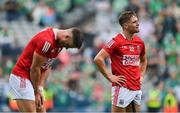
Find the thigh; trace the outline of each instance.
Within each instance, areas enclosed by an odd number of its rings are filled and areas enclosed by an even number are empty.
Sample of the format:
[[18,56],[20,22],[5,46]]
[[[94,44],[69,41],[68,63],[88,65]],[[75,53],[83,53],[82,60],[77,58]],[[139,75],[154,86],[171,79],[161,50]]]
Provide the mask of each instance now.
[[141,109],[141,105],[134,103],[135,111],[138,113],[140,113]]
[[21,99],[16,99],[16,102],[18,106],[20,112],[34,112],[35,113],[36,111],[35,101],[31,100]]
[[126,108],[126,112],[140,112],[140,105],[134,103],[136,102],[132,101]]
[[124,108],[119,107],[114,105],[112,105],[112,113],[125,113],[126,111],[126,109]]
[[133,107],[131,102],[126,108],[126,112],[133,112]]

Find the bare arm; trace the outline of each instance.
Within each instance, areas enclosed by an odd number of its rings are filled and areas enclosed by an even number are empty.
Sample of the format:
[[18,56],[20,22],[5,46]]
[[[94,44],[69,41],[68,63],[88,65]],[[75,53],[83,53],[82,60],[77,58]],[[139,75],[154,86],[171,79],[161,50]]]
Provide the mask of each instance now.
[[94,60],[94,62],[97,66],[99,70],[104,76],[105,78],[111,82],[110,79],[110,75],[111,75],[109,71],[108,73],[108,71],[105,64],[105,59],[109,57],[109,55],[106,51],[102,49],[95,57]]
[[34,51],[33,59],[30,71],[30,76],[31,80],[34,90],[35,94],[39,93],[38,92],[38,88],[40,84],[41,76],[41,67],[45,61],[46,59],[46,58],[42,56],[35,52]]
[[99,70],[107,80],[113,83],[113,82],[119,85],[122,85],[120,84],[125,82],[125,80],[124,76],[115,76],[110,73],[107,68],[105,64],[105,59],[109,57],[109,55],[103,48],[96,56],[94,59],[94,62],[97,66]]
[[144,56],[140,58],[140,62],[141,64],[140,68],[141,76],[144,76],[146,71],[147,64],[147,60],[146,56]]
[[43,86],[45,86],[45,83],[47,79],[51,69],[46,70],[44,73],[43,72],[40,78],[40,84],[38,85]]
[[147,59],[146,55],[142,56],[140,58],[140,70],[141,76],[141,80],[140,80],[142,84],[142,82],[146,71],[147,63]]

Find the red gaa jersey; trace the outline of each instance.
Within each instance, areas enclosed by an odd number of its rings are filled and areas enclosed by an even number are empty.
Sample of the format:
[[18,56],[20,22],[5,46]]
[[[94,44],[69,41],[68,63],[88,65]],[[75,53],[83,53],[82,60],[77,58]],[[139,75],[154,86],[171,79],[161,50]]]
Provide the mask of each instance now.
[[23,51],[16,64],[12,71],[12,73],[18,76],[25,78],[30,79],[30,69],[32,62],[34,52],[36,52],[41,55],[47,58],[46,62],[41,66],[41,72],[43,72],[49,68],[51,68],[51,66],[56,57],[62,49],[62,47],[56,44],[55,35],[53,31],[53,28],[47,28],[41,31],[36,35],[32,38]]
[[[140,56],[144,56],[145,54],[145,47],[144,43],[139,37],[134,35],[132,40],[127,40],[125,36],[122,34],[118,34],[117,36],[107,43],[103,49],[107,51],[109,53],[111,60],[111,66],[112,74],[117,76],[121,76],[121,75],[125,76],[126,80],[126,84],[122,84],[122,86],[127,88],[131,90],[139,90],[140,88]],[[117,84],[113,83],[111,84],[114,86]]]

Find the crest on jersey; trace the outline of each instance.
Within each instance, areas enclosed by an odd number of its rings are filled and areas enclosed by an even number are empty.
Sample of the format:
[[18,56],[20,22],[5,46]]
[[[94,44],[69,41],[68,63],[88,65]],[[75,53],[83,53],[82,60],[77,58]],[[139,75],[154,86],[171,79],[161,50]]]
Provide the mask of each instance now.
[[129,46],[131,52],[135,51],[134,50],[134,47],[133,46]]

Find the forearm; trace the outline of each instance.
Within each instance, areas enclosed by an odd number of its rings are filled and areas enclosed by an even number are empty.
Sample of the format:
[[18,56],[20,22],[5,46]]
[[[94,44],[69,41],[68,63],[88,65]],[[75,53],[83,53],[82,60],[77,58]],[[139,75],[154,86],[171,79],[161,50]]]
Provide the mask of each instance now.
[[106,79],[111,82],[110,79],[110,75],[111,75],[109,71],[107,69],[105,63],[103,59],[95,59],[94,61],[97,66],[99,70]]
[[147,65],[147,59],[144,59],[141,63],[140,69],[141,77],[144,77],[146,71]]
[[31,83],[32,83],[34,90],[35,94],[38,93],[39,81],[40,81],[41,73],[40,68],[33,68],[32,70],[31,68],[30,75]]
[[50,69],[47,70],[43,73],[41,74],[40,81],[40,86],[44,86],[46,81],[47,81],[48,76],[50,72]]

